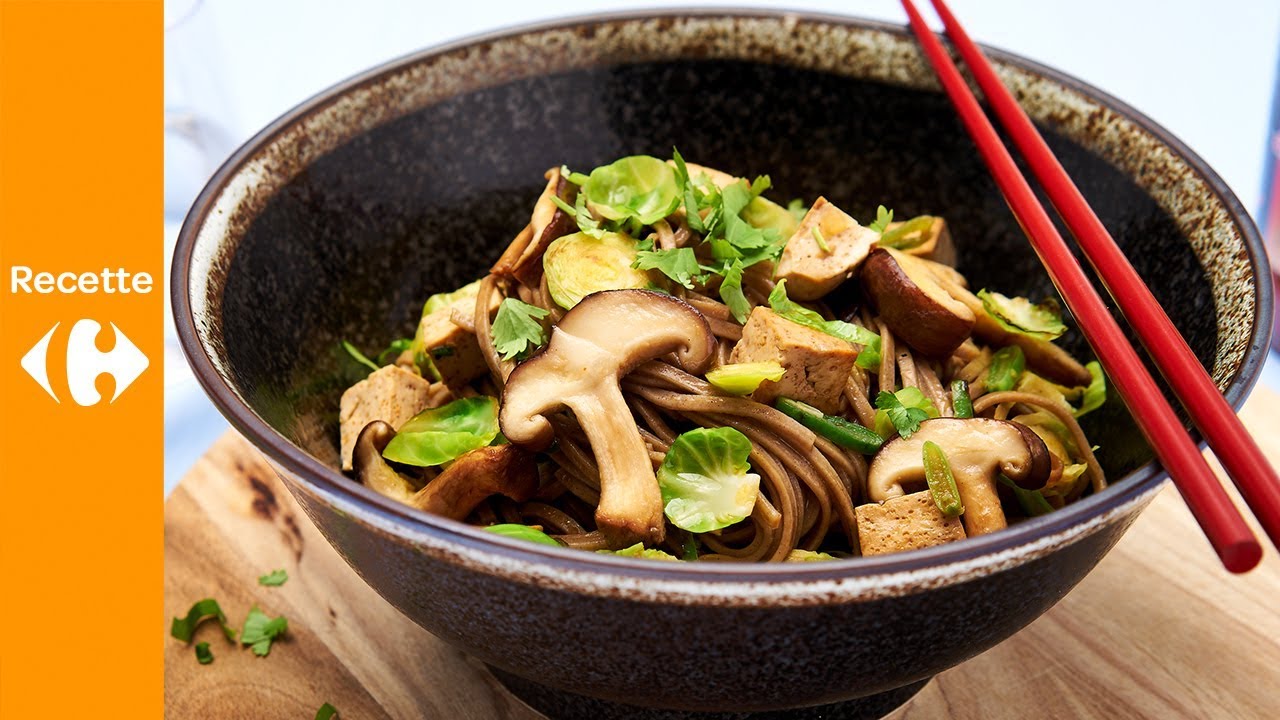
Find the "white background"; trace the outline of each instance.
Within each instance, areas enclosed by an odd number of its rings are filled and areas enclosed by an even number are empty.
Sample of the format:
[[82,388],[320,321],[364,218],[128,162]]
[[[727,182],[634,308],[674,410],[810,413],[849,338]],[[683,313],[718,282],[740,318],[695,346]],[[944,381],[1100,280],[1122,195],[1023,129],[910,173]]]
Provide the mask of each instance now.
[[[1263,171],[1280,41],[1280,3],[1273,0],[1075,0],[1068,2],[951,0],[949,5],[978,41],[1023,55],[1076,76],[1128,102],[1170,130],[1209,162],[1254,214],[1261,208]],[[627,8],[691,6],[689,2],[452,2],[301,0],[174,0],[166,3],[166,109],[184,107],[221,129],[202,152],[183,145],[166,146],[166,201],[180,209],[225,154],[284,111],[336,82],[389,59],[461,37],[536,20]],[[166,357],[166,490],[171,486],[225,426],[194,384],[178,351],[171,344]],[[906,15],[896,1],[811,2],[701,2],[697,6],[765,6],[857,15],[904,24]],[[180,213],[167,210],[166,241],[172,240]],[[1263,382],[1280,389],[1280,374],[1272,361]],[[916,0],[928,18],[927,0]]]

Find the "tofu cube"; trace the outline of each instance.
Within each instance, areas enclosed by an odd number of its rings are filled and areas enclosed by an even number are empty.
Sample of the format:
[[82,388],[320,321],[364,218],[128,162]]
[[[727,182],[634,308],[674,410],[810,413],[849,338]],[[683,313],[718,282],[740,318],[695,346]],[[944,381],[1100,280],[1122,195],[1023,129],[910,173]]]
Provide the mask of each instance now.
[[939,510],[928,490],[889,499],[883,503],[864,504],[855,508],[861,552],[864,556],[896,552],[933,546],[966,538],[960,517],[949,518]]
[[382,420],[396,429],[423,410],[435,406],[435,400],[448,392],[443,385],[434,386],[421,376],[395,365],[390,365],[381,368],[346,390],[340,399],[340,447],[343,470],[351,470],[353,449],[359,433],[371,422]]
[[[851,277],[879,239],[879,234],[864,226],[820,196],[803,219],[798,228],[786,245],[777,267],[777,277],[786,279],[789,297],[799,300],[817,300]],[[815,228],[828,248],[823,250],[815,234]]]
[[753,398],[764,403],[772,403],[780,395],[810,404],[828,414],[836,414],[839,410],[843,391],[858,354],[848,342],[783,318],[768,308],[760,306],[753,309],[743,330],[742,337],[731,352],[730,363],[778,361],[786,371],[783,378],[776,382],[765,380],[753,394]]
[[[476,298],[472,296],[460,299],[421,318],[416,336],[421,342],[422,352],[430,358],[446,384],[455,387],[469,382],[487,373],[488,369],[474,332],[454,321],[455,316],[474,318]],[[491,297],[490,312],[495,311],[502,300],[495,292]]]

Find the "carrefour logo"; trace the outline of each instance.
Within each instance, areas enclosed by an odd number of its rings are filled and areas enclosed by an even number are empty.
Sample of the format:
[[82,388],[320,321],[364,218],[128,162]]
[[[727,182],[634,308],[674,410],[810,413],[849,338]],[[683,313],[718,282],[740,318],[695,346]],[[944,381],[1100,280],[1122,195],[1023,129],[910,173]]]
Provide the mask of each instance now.
[[[102,398],[95,386],[97,378],[104,373],[113,376],[115,388],[109,403],[113,403],[141,374],[149,365],[149,360],[114,323],[109,323],[114,340],[113,348],[106,352],[98,351],[95,340],[103,327],[92,319],[80,319],[72,326],[67,339],[66,362],[67,386],[73,401],[80,406],[98,405]],[[49,383],[49,345],[62,323],[57,323],[22,357],[21,366],[56,402],[62,402]]]

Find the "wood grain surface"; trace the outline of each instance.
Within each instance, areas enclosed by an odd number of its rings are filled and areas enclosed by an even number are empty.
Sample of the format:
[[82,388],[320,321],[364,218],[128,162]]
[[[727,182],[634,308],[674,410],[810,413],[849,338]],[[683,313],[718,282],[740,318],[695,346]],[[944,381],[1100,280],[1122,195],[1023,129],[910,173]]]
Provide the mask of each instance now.
[[[474,720],[542,718],[504,691],[483,668],[406,619],[366,586],[327,544],[251,446],[231,432],[218,441],[192,469],[167,502],[165,514],[165,696],[167,718],[311,718],[325,701],[335,706],[344,718],[444,718]],[[1235,578],[1221,569],[1173,487],[1166,488],[1101,564],[1061,603],[1005,643],[939,676],[892,717],[896,720],[1042,718],[1219,718],[1273,720],[1280,717],[1280,560],[1270,547],[1259,568]],[[216,658],[210,666],[197,664],[192,648],[167,636],[169,620],[203,597],[215,597],[237,627],[252,606],[289,619],[288,635],[263,659],[230,644],[210,623],[202,626],[195,640],[209,642]],[[1259,387],[1240,414],[1273,462],[1280,466],[1280,395]],[[260,587],[257,576],[284,567],[290,578],[282,587]]]

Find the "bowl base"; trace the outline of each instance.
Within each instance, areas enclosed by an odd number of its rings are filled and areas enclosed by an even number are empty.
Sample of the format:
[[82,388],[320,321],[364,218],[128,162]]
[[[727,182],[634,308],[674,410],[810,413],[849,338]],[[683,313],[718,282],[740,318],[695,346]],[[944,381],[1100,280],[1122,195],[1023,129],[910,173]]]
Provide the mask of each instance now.
[[669,710],[641,707],[584,696],[548,687],[487,665],[492,675],[517,698],[551,720],[878,720],[904,704],[920,691],[931,678],[871,696],[831,704],[794,709],[752,712],[748,711],[695,711]]

